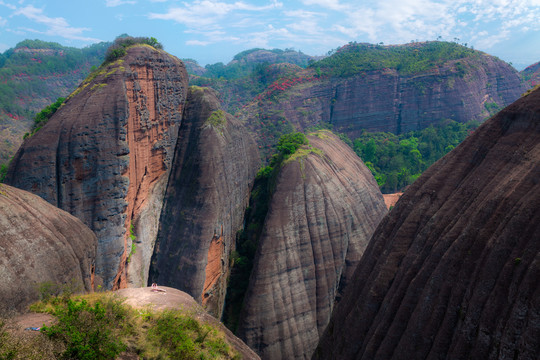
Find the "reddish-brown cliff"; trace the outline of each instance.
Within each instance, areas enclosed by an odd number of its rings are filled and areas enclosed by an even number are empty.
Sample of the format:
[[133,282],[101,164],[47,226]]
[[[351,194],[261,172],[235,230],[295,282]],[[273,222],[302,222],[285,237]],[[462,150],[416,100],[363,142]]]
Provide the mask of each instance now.
[[42,283],[59,284],[69,284],[72,290],[92,291],[92,278],[96,254],[97,240],[92,231],[79,220],[68,213],[55,207],[33,194],[4,184],[0,185],[0,315],[10,311],[24,311],[29,304],[40,299],[38,289]]
[[539,359],[540,352],[540,90],[520,99],[488,121],[453,151],[430,168],[406,191],[390,214],[379,225],[354,274],[352,282],[334,312],[314,357],[321,359]]
[[210,313],[217,317],[221,316],[225,294],[227,277],[229,270],[229,253],[234,249],[236,232],[241,228],[245,209],[248,203],[251,186],[260,162],[255,142],[241,123],[221,109],[215,92],[211,89],[192,86],[189,91],[183,122],[180,130],[176,152],[162,213],[159,235],[151,265],[150,281],[177,288],[188,293],[203,304]]
[[149,46],[135,46],[127,50],[127,55],[113,63],[104,64],[99,70],[90,75],[38,133],[26,140],[11,163],[7,178],[8,183],[39,195],[51,203],[78,217],[96,233],[99,242],[96,269],[97,280],[102,281],[107,288],[146,284],[146,277],[157,231],[163,196],[175,147],[187,89],[187,76],[184,66],[178,59]]
[[302,359],[310,356],[329,320],[336,299],[346,286],[374,230],[386,211],[383,198],[371,173],[353,151],[336,136],[327,131],[322,131],[313,136],[308,136],[310,146],[299,149],[280,170],[259,244],[248,290],[243,303],[243,309],[237,334],[264,359]]

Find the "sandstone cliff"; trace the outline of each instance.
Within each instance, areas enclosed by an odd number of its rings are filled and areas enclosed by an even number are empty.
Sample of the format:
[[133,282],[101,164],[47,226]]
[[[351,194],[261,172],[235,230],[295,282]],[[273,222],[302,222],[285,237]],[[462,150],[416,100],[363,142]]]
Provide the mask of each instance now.
[[521,74],[525,81],[532,87],[534,87],[540,84],[540,62],[538,62],[534,64],[529,66],[522,71],[521,70]]
[[540,355],[540,300],[539,291],[540,265],[540,107],[540,90],[520,99],[488,121],[453,151],[430,168],[406,191],[390,214],[379,224],[342,300],[338,305],[313,357],[323,359],[538,359]]
[[234,249],[236,232],[241,228],[245,209],[248,203],[251,186],[260,162],[255,144],[245,128],[234,118],[220,109],[219,102],[213,89],[192,86],[189,92],[183,122],[180,130],[175,157],[163,208],[158,240],[152,261],[150,281],[180,289],[187,292],[203,304],[210,313],[217,317],[221,317],[229,269],[229,253]]
[[309,147],[305,146],[297,151],[280,170],[262,232],[237,334],[264,359],[302,359],[310,356],[329,320],[334,303],[348,283],[373,231],[386,212],[383,198],[371,173],[350,148],[330,132],[323,131],[309,137]]
[[130,284],[137,286],[145,284],[158,226],[163,197],[173,156],[187,89],[187,76],[183,63],[162,51],[146,46],[136,46],[129,49],[122,59],[106,64],[89,76],[39,132],[25,141],[14,158],[8,171],[7,183],[39,195],[52,204],[69,212],[79,218],[95,232],[99,241],[96,268],[97,283],[102,281],[106,288],[124,287]]
[[66,284],[88,291],[92,290],[94,265],[96,254],[97,239],[90,229],[79,220],[66,212],[56,208],[37,196],[30,193],[4,184],[0,184],[0,315],[10,311],[24,311],[29,304],[40,299],[38,289],[41,283]]
[[[362,130],[392,132],[398,134],[409,131],[421,129],[448,119],[464,122],[472,120],[484,120],[496,110],[505,106],[516,100],[527,88],[517,71],[499,59],[480,52],[461,48],[457,45],[443,45],[464,54],[454,59],[442,53],[437,61],[430,59],[430,43],[383,48],[364,46],[357,50],[348,50],[350,54],[337,54],[322,61],[319,67],[317,62],[307,69],[273,83],[251,103],[238,113],[238,117],[247,122],[259,135],[258,141],[261,146],[268,147],[275,143],[282,133],[290,132],[292,128],[300,131],[319,123],[330,123],[336,131],[345,133],[352,139],[358,137]],[[406,56],[398,56],[385,67],[373,63],[371,58],[351,64],[347,63],[349,56],[357,56],[369,51],[389,51],[393,48],[398,49],[404,53],[411,53],[409,65],[421,68],[404,71],[400,63]],[[340,61],[331,62],[334,56],[344,56]],[[414,52],[418,50],[418,60],[414,59]],[[421,67],[429,60],[433,65]],[[377,54],[384,60],[386,55]],[[340,74],[340,68],[347,73]]]

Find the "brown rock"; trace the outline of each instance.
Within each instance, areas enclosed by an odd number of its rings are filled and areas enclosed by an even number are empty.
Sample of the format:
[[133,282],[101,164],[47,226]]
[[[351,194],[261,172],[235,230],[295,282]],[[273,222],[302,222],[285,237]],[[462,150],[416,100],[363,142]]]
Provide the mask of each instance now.
[[321,359],[538,359],[540,355],[540,295],[540,91],[536,90],[513,104],[488,121],[454,150],[431,167],[406,191],[390,214],[379,225],[354,274],[353,281],[336,309],[314,356]]
[[315,136],[308,137],[311,148],[302,148],[288,160],[279,173],[259,244],[248,291],[244,300],[243,309],[237,334],[264,359],[302,359],[310,357],[330,317],[335,301],[339,298],[363,252],[372,233],[386,212],[383,198],[371,173],[353,151],[336,136],[326,131],[321,131]]
[[115,62],[104,65],[81,85],[38,133],[26,140],[12,161],[7,177],[8,183],[39,195],[46,200],[78,217],[96,233],[99,240],[96,275],[106,288],[145,285],[149,264],[157,231],[163,196],[174,151],[187,88],[187,76],[183,63],[162,51],[146,46],[137,46],[129,49],[126,56]]
[[39,299],[38,285],[47,282],[54,284],[67,284],[81,291],[92,289],[93,271],[96,253],[97,240],[92,231],[79,220],[68,213],[53,206],[37,196],[30,193],[4,184],[0,185],[0,315],[12,311],[24,311],[29,304]]
[[229,269],[229,253],[234,249],[236,233],[242,226],[244,211],[248,203],[251,186],[260,162],[255,144],[248,132],[235,118],[221,110],[215,92],[209,88],[191,87],[188,98],[162,215],[158,240],[152,262],[150,277],[151,281],[181,289],[200,301],[216,318],[221,316],[225,296],[227,276]]

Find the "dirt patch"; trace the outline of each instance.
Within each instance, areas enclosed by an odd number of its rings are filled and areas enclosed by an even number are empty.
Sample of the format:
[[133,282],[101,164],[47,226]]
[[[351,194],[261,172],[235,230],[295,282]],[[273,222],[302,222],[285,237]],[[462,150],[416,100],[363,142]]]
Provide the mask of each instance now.
[[383,194],[384,199],[386,207],[389,209],[394,206],[402,195],[404,193],[400,192],[399,193],[387,194]]

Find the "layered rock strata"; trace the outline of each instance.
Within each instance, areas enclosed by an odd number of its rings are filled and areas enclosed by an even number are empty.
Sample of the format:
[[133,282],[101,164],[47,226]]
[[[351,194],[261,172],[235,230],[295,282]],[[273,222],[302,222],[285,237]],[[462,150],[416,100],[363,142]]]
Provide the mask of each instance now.
[[79,220],[68,213],[55,207],[33,194],[4,184],[0,184],[0,279],[0,314],[6,315],[9,311],[25,311],[29,304],[40,299],[39,289],[44,283],[55,284],[64,284],[72,290],[92,291],[97,242],[96,235]]
[[300,359],[309,358],[329,320],[335,302],[345,288],[374,230],[386,211],[383,198],[371,173],[351,149],[330,132],[324,131],[308,137],[309,145],[300,149],[284,164],[279,173],[260,240],[248,291],[245,297],[237,334],[264,359]]
[[508,107],[478,129],[458,147],[427,170],[403,195],[389,215],[382,221],[372,238],[344,296],[334,312],[314,357],[318,359],[538,359],[540,355],[540,287],[540,91],[537,90]]
[[8,171],[7,182],[15,186],[36,193],[52,204],[69,212],[79,218],[95,232],[99,242],[95,276],[107,289],[146,284],[150,258],[153,250],[163,198],[175,147],[187,90],[187,74],[183,65],[179,60],[159,50],[143,45],[129,48],[122,59],[106,64],[89,76],[39,132],[26,140],[14,158]]
[[260,162],[256,146],[250,135],[240,122],[221,109],[215,92],[211,89],[192,86],[189,91],[183,122],[181,127],[173,166],[163,208],[158,240],[152,261],[150,281],[177,288],[188,293],[203,304],[210,313],[217,317],[221,317],[229,270],[229,253],[234,249],[236,233],[241,228],[245,209],[248,203],[251,186]]

